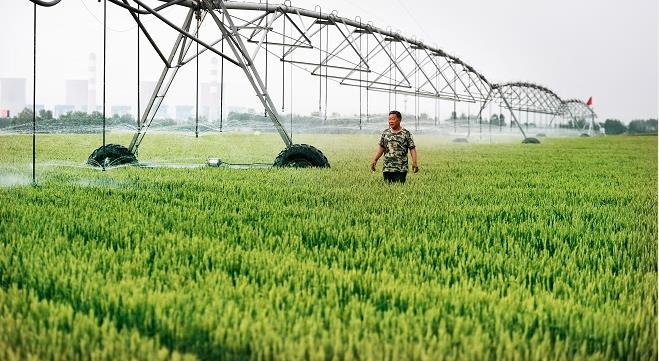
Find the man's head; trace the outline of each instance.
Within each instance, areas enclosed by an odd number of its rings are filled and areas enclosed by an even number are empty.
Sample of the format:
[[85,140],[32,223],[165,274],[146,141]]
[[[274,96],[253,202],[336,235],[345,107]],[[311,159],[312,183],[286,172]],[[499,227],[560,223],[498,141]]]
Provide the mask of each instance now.
[[400,125],[402,118],[402,116],[400,112],[395,110],[393,110],[389,112],[388,123],[390,127],[392,130],[396,130],[400,129]]

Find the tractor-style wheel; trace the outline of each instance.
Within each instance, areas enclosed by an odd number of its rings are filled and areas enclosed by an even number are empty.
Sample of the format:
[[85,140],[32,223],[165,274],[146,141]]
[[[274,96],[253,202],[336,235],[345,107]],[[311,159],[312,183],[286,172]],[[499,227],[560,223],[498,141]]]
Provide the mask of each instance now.
[[330,165],[327,159],[320,150],[310,145],[304,144],[294,144],[281,151],[274,161],[274,167],[288,167],[301,168],[312,167],[329,168]]
[[108,144],[98,148],[92,152],[87,161],[87,164],[96,167],[101,167],[105,168],[110,167],[128,164],[137,164],[137,160],[134,154],[125,147],[121,145],[113,144]]
[[540,144],[540,142],[537,138],[531,137],[527,137],[521,142],[524,144]]

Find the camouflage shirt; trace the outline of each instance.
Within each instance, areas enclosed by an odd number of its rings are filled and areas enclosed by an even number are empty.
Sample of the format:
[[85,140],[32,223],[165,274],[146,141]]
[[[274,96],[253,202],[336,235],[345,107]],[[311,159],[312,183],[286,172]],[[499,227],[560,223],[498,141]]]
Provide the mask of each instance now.
[[403,128],[397,133],[392,132],[390,127],[383,132],[379,142],[379,145],[385,149],[383,155],[384,161],[383,172],[408,172],[408,159],[407,155],[408,151],[415,148],[415,144],[409,131]]

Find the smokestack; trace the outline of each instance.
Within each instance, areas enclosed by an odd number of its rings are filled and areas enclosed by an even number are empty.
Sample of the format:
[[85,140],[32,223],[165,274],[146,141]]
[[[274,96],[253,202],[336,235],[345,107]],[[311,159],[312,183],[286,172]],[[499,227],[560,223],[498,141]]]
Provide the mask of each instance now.
[[211,60],[209,85],[210,99],[209,115],[208,120],[210,122],[216,121],[219,117],[219,60],[214,56]]
[[93,52],[89,54],[88,77],[89,77],[88,82],[88,112],[90,113],[96,111],[96,56]]
[[213,57],[212,59],[211,57],[211,65],[210,70],[211,82],[215,83],[216,82],[217,82],[219,78],[218,77],[219,72],[218,71],[219,67],[218,66],[219,63],[217,58]]

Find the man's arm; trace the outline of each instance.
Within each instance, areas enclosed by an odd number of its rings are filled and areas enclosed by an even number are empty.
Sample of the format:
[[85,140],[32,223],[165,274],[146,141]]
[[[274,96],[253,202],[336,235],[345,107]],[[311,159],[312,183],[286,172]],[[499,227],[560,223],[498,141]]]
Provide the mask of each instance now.
[[372,171],[375,171],[377,162],[379,159],[383,154],[385,149],[380,145],[377,146],[379,147],[377,147],[373,158],[370,166]]
[[416,147],[409,150],[412,158],[412,168],[414,173],[417,173],[419,169],[417,163],[417,156]]

